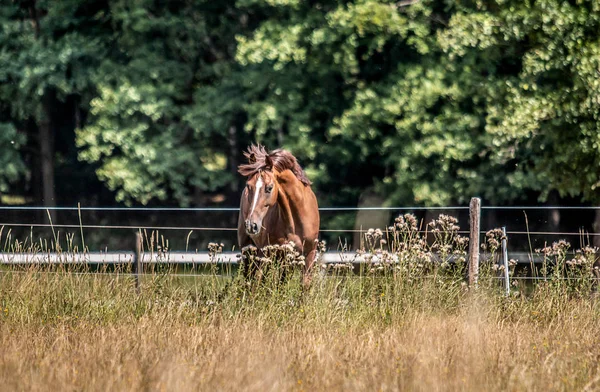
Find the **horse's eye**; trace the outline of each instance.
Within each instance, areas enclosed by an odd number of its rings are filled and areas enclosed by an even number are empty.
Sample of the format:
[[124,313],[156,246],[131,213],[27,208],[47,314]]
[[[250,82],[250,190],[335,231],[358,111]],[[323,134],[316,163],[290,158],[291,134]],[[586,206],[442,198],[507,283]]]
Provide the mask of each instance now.
[[273,185],[268,185],[265,187],[265,191],[268,193],[271,193],[273,189]]

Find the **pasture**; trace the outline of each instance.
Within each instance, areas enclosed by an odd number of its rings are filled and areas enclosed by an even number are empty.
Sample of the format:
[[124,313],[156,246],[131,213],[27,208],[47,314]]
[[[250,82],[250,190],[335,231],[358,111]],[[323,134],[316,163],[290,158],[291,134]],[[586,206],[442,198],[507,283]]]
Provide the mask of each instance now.
[[[172,273],[167,265],[141,276],[139,292],[129,269],[89,270],[83,266],[51,266],[5,267],[0,275],[0,382],[6,390],[335,390],[421,390],[425,391],[486,390],[597,390],[600,386],[598,322],[600,307],[593,294],[595,253],[588,247],[570,256],[564,242],[539,250],[547,268],[539,272],[544,281],[513,280],[510,296],[506,296],[498,278],[498,232],[489,232],[477,287],[468,288],[463,278],[467,242],[450,216],[439,217],[423,235],[410,215],[404,215],[385,234],[376,230],[365,233],[364,249],[359,252],[364,262],[358,271],[343,263],[321,267],[308,291],[302,291],[297,255],[285,249],[273,249],[270,267],[266,266],[261,283],[248,284],[236,271],[226,274],[210,266],[203,274],[188,275]],[[283,267],[293,276],[282,281],[280,274]],[[210,251],[221,252],[218,245]]]
[[288,0],[177,1],[12,1],[0,2],[0,391],[240,391],[574,391],[600,391],[599,287],[600,281],[600,82],[600,0],[473,1],[443,0],[378,0],[307,2]]

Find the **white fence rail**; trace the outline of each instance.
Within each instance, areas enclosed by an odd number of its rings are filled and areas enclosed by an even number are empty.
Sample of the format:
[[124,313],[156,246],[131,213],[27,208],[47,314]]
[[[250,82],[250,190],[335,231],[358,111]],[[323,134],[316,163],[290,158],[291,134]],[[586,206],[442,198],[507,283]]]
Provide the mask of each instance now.
[[[61,253],[52,252],[46,253],[0,253],[0,264],[5,265],[59,264],[105,265],[133,263],[135,253],[131,251],[117,251],[115,252],[98,252],[76,253],[65,252]],[[147,252],[141,254],[141,261],[145,264],[157,264],[161,263],[168,264],[237,264],[240,253],[233,252],[224,252],[211,259],[209,252],[183,252],[153,253]],[[343,263],[361,264],[365,262],[363,257],[355,252],[338,252],[331,251],[323,253],[320,257],[320,262],[328,264]],[[509,253],[510,258],[517,260],[519,264],[530,264],[529,259],[530,255],[524,252]],[[534,264],[542,261],[540,255],[534,254],[533,258]],[[483,252],[480,256],[481,260],[486,260],[486,256]]]

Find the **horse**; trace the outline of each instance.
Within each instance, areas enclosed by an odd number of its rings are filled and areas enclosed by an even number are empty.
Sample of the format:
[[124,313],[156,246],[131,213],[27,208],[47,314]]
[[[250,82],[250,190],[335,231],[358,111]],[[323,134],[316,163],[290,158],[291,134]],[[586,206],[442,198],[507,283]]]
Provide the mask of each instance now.
[[250,245],[256,246],[259,250],[268,245],[280,245],[293,242],[295,249],[305,257],[302,282],[304,288],[309,287],[316,255],[320,221],[317,199],[311,188],[311,183],[295,157],[287,150],[279,149],[268,152],[263,145],[250,145],[244,155],[249,162],[238,166],[238,172],[248,179],[241,196],[237,235],[240,249]]

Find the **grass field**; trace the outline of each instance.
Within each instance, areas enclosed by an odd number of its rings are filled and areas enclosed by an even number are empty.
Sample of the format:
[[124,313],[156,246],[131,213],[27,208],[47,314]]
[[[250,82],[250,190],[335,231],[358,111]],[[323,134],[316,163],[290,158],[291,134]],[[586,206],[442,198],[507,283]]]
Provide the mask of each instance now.
[[[410,259],[401,254],[415,238],[402,237],[402,242],[387,243],[396,247],[389,255],[376,248],[364,252],[373,267],[360,277],[337,265],[328,275],[317,274],[309,292],[302,293],[298,275],[283,283],[266,273],[262,283],[248,287],[240,277],[186,277],[163,274],[144,276],[139,294],[130,275],[108,275],[62,271],[3,271],[0,275],[0,384],[3,390],[120,390],[180,391],[185,390],[291,390],[295,391],[364,390],[477,391],[487,390],[536,391],[600,390],[600,340],[598,333],[600,306],[593,296],[585,267],[581,280],[562,281],[555,272],[548,281],[534,286],[515,286],[511,295],[506,298],[491,268],[483,268],[479,288],[468,290],[456,269],[424,264],[421,249],[412,249]],[[460,257],[465,242],[452,236],[441,238],[437,248],[451,240],[450,253]],[[387,269],[378,259],[401,255]],[[562,254],[547,251],[555,266]],[[371,245],[379,238],[372,232]],[[581,255],[578,266],[587,263]]]
[[595,301],[552,283],[541,285],[527,297],[504,298],[496,287],[483,287],[469,292],[459,282],[421,281],[394,285],[392,279],[317,278],[311,292],[302,297],[293,282],[275,293],[262,287],[251,293],[211,277],[193,284],[174,277],[147,278],[138,296],[131,278],[30,272],[4,274],[0,282],[2,313],[0,320],[0,383],[4,390],[436,390],[599,390],[600,380],[598,324],[600,320],[600,307]]

